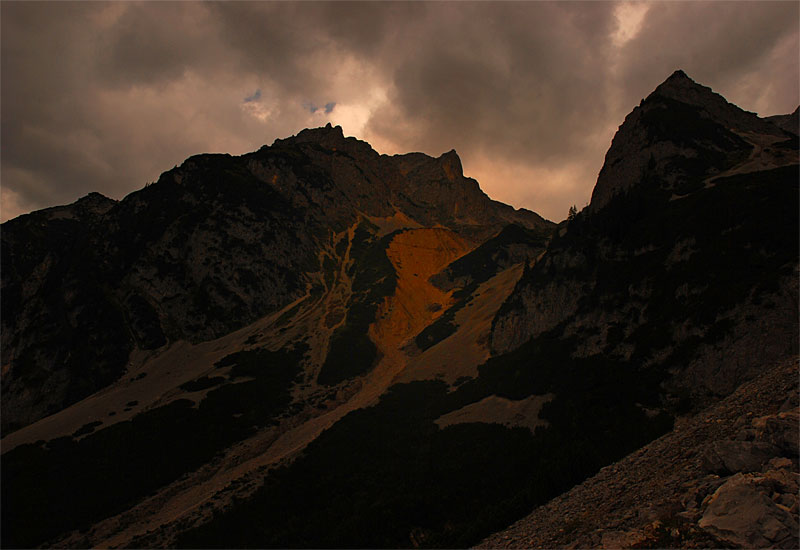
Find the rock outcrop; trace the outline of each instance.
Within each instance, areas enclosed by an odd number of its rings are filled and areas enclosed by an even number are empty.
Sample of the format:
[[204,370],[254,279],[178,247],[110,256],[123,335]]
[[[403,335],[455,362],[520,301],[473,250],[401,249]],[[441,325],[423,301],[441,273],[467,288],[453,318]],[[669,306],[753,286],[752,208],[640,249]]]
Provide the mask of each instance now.
[[766,120],[783,129],[796,135],[800,135],[800,106],[793,113],[785,115],[777,115],[766,117]]
[[[349,137],[345,138],[341,127],[329,125],[323,128],[302,130],[297,136],[276,140],[271,147],[264,147],[257,152],[246,155],[248,167],[264,181],[274,184],[288,199],[318,205],[311,213],[320,221],[335,225],[351,221],[354,212],[376,217],[388,217],[399,211],[426,228],[438,224],[456,231],[478,244],[497,233],[503,226],[513,223],[536,229],[548,228],[553,226],[532,211],[514,208],[490,199],[480,188],[476,180],[464,176],[460,159],[454,149],[435,158],[422,153],[412,153],[391,156],[380,155],[365,142]],[[300,152],[307,157],[306,163],[317,168],[314,177],[301,177],[297,170],[286,178],[280,171],[280,162]]]

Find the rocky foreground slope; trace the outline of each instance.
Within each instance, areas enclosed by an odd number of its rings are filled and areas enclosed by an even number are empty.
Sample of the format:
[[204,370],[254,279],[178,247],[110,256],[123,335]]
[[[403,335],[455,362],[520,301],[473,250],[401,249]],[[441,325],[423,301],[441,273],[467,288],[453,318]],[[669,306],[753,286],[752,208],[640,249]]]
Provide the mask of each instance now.
[[477,548],[793,548],[799,547],[798,498],[800,475],[798,471],[798,364],[796,356],[764,368],[764,372],[752,381],[743,384],[730,396],[699,414],[679,419],[672,431],[621,460],[604,468],[596,475],[538,509],[522,520],[482,541]]

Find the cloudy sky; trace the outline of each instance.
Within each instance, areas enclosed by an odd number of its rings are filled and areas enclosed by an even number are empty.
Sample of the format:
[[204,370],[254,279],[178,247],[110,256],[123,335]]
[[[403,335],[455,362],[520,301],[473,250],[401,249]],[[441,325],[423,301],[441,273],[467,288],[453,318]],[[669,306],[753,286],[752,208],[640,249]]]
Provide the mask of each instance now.
[[246,153],[303,129],[331,122],[386,154],[420,151],[436,156],[455,147],[468,176],[476,178],[491,198],[533,210],[553,220],[563,220],[570,205],[586,205],[614,132],[629,111],[677,68],[746,109],[764,116],[792,112],[800,101],[800,4],[796,2],[681,2],[355,3],[94,3],[2,2],[0,217],[5,220],[33,209],[67,203],[95,190],[118,200],[193,154],[204,152]]

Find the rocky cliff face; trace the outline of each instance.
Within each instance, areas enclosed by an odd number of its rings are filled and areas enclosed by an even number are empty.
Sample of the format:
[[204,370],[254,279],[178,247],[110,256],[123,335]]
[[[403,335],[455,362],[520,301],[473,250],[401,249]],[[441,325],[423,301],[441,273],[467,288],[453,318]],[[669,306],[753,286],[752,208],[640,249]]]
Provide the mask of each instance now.
[[474,180],[464,177],[454,150],[435,159],[419,153],[390,157],[376,153],[367,143],[343,136],[341,127],[310,129],[244,156],[199,154],[160,176],[159,180],[117,202],[93,193],[72,205],[35,212],[2,225],[3,283],[3,432],[16,429],[81,399],[123,375],[132,350],[151,350],[181,339],[196,342],[222,336],[288,304],[319,283],[321,250],[330,244],[331,236],[354,224],[360,217],[387,218],[400,215],[400,226],[444,226],[461,234],[475,246],[512,222],[545,231],[553,225],[532,212],[512,208],[489,199]]
[[595,212],[607,205],[613,197],[645,181],[681,196],[691,192],[709,176],[714,176],[743,162],[754,152],[760,155],[769,155],[770,151],[764,152],[761,143],[783,143],[779,147],[786,149],[785,161],[775,160],[776,165],[790,164],[797,157],[790,154],[791,148],[785,142],[791,138],[781,127],[731,104],[710,89],[694,82],[682,71],[678,70],[627,116],[613,140],[592,195],[590,210]]
[[[420,153],[390,156],[380,155],[365,142],[343,136],[341,127],[328,127],[306,130],[293,137],[277,141],[271,146],[246,156],[248,167],[264,181],[273,184],[288,198],[310,208],[311,216],[317,221],[339,226],[352,222],[354,212],[374,217],[389,217],[399,211],[422,226],[443,225],[470,238],[477,244],[497,233],[505,224],[514,223],[531,228],[544,228],[552,226],[535,213],[490,200],[474,179],[464,177],[460,160],[454,149],[436,158]],[[296,173],[285,178],[280,173],[280,163],[286,161],[286,156],[303,154],[309,174],[305,177]]]
[[741,109],[677,71],[627,117],[614,139],[588,207],[557,232],[542,258],[526,271],[494,323],[492,347],[499,354],[519,347],[532,338],[550,334],[575,338],[575,356],[605,355],[670,372],[671,381],[663,383],[681,393],[678,386],[699,395],[726,395],[745,379],[754,375],[765,358],[776,360],[797,349],[796,279],[797,275],[797,135]]

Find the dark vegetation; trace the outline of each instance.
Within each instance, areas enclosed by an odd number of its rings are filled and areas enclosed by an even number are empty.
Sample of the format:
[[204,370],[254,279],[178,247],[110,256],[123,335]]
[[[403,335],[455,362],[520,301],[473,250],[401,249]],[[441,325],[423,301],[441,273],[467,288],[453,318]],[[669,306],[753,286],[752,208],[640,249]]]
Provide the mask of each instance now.
[[347,379],[367,373],[372,369],[377,358],[377,349],[368,336],[369,325],[375,321],[377,310],[383,299],[394,292],[396,285],[396,274],[392,265],[386,254],[386,250],[396,233],[392,233],[379,239],[374,235],[377,229],[365,220],[356,228],[350,250],[350,258],[353,262],[348,271],[352,277],[352,295],[348,305],[345,323],[337,329],[332,336],[327,356],[318,376],[318,383],[326,385],[334,385]]
[[535,230],[523,227],[516,224],[509,224],[503,228],[499,234],[485,242],[472,251],[451,263],[443,271],[432,278],[432,282],[441,288],[447,290],[456,286],[466,286],[471,283],[478,285],[488,280],[501,270],[521,261],[535,257],[545,249],[553,231],[550,227]]
[[[657,397],[659,376],[598,356],[577,361],[568,356],[573,343],[548,334],[512,354],[491,360],[480,368],[480,375],[449,394],[447,384],[438,381],[420,382],[393,386],[376,406],[352,412],[308,446],[302,458],[271,475],[252,499],[238,503],[205,525],[182,534],[178,547],[311,547],[322,548],[467,547],[612,462],[671,428],[671,419],[665,414],[649,419],[635,403],[652,403]],[[524,428],[509,429],[496,424],[459,424],[440,430],[434,422],[437,417],[494,393],[513,399],[551,392],[558,396],[540,414],[550,422],[550,428],[539,428],[534,435]]]
[[336,280],[337,270],[339,266],[337,262],[331,257],[326,254],[323,257],[322,268],[325,281],[325,284],[328,289],[332,288],[335,281]]
[[76,438],[94,432],[96,427],[102,425],[103,421],[93,421],[84,425],[73,433],[71,437]]
[[[12,371],[4,374],[3,390],[7,390],[10,377],[17,380],[19,386],[39,388],[50,378],[53,364],[66,371],[70,384],[60,392],[46,396],[51,405],[48,412],[54,412],[90,394],[96,389],[112,382],[124,373],[124,367],[133,344],[120,302],[100,273],[93,268],[101,259],[90,241],[95,221],[91,219],[78,220],[58,219],[46,222],[46,214],[39,212],[3,224],[2,239],[2,312],[4,339],[3,350],[5,355],[15,345],[15,357],[3,357],[3,364],[12,364]],[[35,338],[27,338],[15,332],[15,323],[26,309],[35,312]],[[23,300],[23,287],[37,276],[42,278],[39,293]],[[4,408],[2,429],[4,435],[23,426],[11,420],[12,414]],[[33,271],[46,260],[50,268],[33,276]]]
[[453,293],[453,297],[456,301],[453,305],[448,308],[443,314],[432,323],[426,327],[415,337],[414,341],[417,347],[423,351],[435,345],[455,333],[458,327],[455,322],[455,314],[462,309],[472,300],[473,296],[479,285],[476,283],[470,283],[467,287],[460,289]]
[[[596,311],[617,312],[625,308],[634,312],[608,332],[605,352],[613,355],[620,342],[634,347],[634,360],[643,361],[662,349],[675,346],[672,355],[663,367],[684,365],[699,345],[717,342],[728,333],[732,325],[725,315],[734,307],[750,299],[756,302],[778,289],[780,278],[790,276],[798,256],[798,169],[796,165],[771,170],[716,179],[713,187],[699,189],[676,200],[670,200],[671,190],[663,189],[655,176],[615,198],[602,210],[593,214],[585,209],[572,220],[565,235],[554,237],[548,250],[550,258],[562,256],[581,259],[571,263],[541,262],[525,273],[519,284],[541,290],[551,282],[569,280],[579,283],[585,290],[578,304],[578,315]],[[694,327],[705,335],[674,343],[671,328],[684,323]],[[501,312],[523,306],[512,298],[504,304]]]
[[202,390],[217,386],[225,382],[225,377],[212,377],[204,376],[197,379],[184,383],[179,387],[188,392],[202,391]]
[[[138,414],[132,420],[120,422],[96,431],[97,422],[88,424],[70,436],[18,447],[2,455],[2,547],[10,548],[35,546],[70,530],[85,528],[99,520],[125,510],[147,495],[207,462],[231,444],[248,436],[258,428],[273,424],[290,403],[290,389],[301,371],[300,362],[306,350],[303,345],[295,349],[272,351],[262,349],[233,354],[223,359],[219,367],[231,366],[230,378],[250,377],[254,380],[225,384],[210,391],[197,407],[187,398]],[[202,385],[210,378],[204,377],[192,383]],[[73,437],[90,434],[76,441]]]
[[135,337],[138,346],[142,349],[155,349],[162,346],[167,343],[155,309],[147,300],[138,294],[131,294],[127,300],[126,306],[129,313],[128,318],[132,333]]

